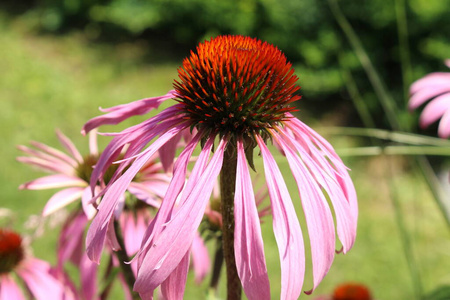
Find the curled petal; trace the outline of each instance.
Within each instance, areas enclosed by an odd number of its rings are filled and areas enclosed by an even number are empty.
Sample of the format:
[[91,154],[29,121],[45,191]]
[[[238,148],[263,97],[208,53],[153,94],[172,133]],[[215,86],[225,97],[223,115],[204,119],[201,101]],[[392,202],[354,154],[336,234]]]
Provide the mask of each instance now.
[[[319,170],[314,170],[315,165],[310,162],[310,170],[306,167],[304,162],[296,155],[294,150],[289,147],[285,141],[274,133],[286,156],[297,184],[305,217],[306,219],[310,241],[313,264],[314,290],[327,273],[334,259],[335,245],[335,235],[333,219],[330,209],[320,187],[315,178],[321,175]],[[346,201],[344,196],[342,200]]]
[[169,276],[161,285],[161,291],[164,298],[165,299],[178,300],[182,300],[183,298],[189,267],[189,252],[187,252],[173,272]]
[[234,204],[235,226],[235,234],[234,239],[236,263],[237,270],[245,293],[249,299],[270,299],[270,287],[265,260],[264,250],[259,218],[256,206],[251,179],[246,159],[243,142],[238,140],[237,145],[238,156],[237,160],[236,183]]
[[90,120],[84,125],[82,130],[82,134],[86,134],[93,129],[98,127],[102,125],[111,124],[117,124],[128,118],[132,116],[145,114],[151,110],[159,107],[161,103],[168,99],[173,98],[172,90],[170,92],[163,96],[138,100],[127,104],[121,105],[101,110],[108,113],[104,115],[96,117]]
[[124,174],[116,181],[111,185],[105,194],[98,208],[98,212],[93,221],[88,231],[86,239],[87,249],[87,253],[90,259],[98,264],[109,225],[115,209],[119,201],[119,197],[125,192],[133,178],[146,162],[157,152],[159,148],[184,128],[182,125],[171,128],[154,142],[142,155],[138,157]]
[[[200,175],[192,173],[191,181],[193,177],[200,177],[197,181],[203,184],[194,184],[191,190],[184,189],[180,203],[180,207],[172,216],[168,222],[164,224],[165,228],[159,235],[154,238],[145,255],[142,261],[134,288],[137,292],[144,293],[151,292],[164,281],[177,266],[188,251],[191,245],[202,218],[216,179],[220,171],[223,160],[223,155],[226,142],[223,139],[219,145],[209,163]],[[206,146],[201,152],[205,152]]]
[[273,225],[275,236],[279,250],[279,254],[281,262],[282,284],[281,299],[296,299],[300,296],[302,288],[305,268],[304,247],[301,229],[299,224],[291,198],[281,173],[273,157],[261,137],[257,136],[256,139],[262,154],[266,179],[270,198],[273,216]]

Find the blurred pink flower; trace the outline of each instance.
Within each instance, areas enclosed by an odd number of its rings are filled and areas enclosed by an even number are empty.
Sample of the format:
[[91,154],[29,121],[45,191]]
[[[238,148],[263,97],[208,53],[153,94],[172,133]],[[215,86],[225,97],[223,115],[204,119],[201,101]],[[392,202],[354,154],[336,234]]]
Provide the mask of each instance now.
[[[276,47],[254,39],[237,36],[222,36],[200,44],[183,63],[179,71],[180,82],[175,82],[175,90],[162,97],[154,98],[154,102],[171,98],[179,102],[140,124],[117,133],[100,158],[91,178],[91,185],[100,180],[105,171],[123,148],[127,147],[118,172],[125,172],[110,181],[88,233],[88,256],[97,262],[101,251],[101,242],[105,234],[105,225],[112,218],[120,197],[141,167],[161,148],[172,149],[171,145],[187,130],[196,129],[195,134],[173,164],[173,176],[157,215],[145,233],[141,248],[136,257],[138,261],[138,275],[134,288],[144,299],[151,298],[154,289],[160,286],[165,297],[171,299],[181,299],[184,292],[190,249],[197,234],[197,229],[203,217],[213,189],[224,162],[224,152],[230,148],[237,153],[236,185],[234,202],[235,226],[235,254],[238,273],[248,299],[270,299],[270,291],[259,218],[247,160],[257,145],[262,155],[273,217],[273,227],[279,250],[282,278],[281,299],[297,299],[302,291],[305,266],[304,244],[300,225],[287,187],[277,163],[266,144],[271,140],[286,157],[297,185],[309,233],[313,265],[313,290],[331,267],[335,252],[335,230],[333,217],[328,201],[333,205],[337,226],[337,232],[344,254],[352,247],[356,235],[357,209],[356,194],[346,167],[328,142],[291,114],[294,108],[289,104],[301,98],[295,95],[299,88],[291,65]],[[117,123],[137,113],[135,108],[149,105],[153,102],[147,98],[145,103],[140,101],[107,110],[111,112],[87,122],[83,130],[86,132],[103,124]],[[202,149],[187,180],[187,168],[194,151],[200,143]],[[220,142],[214,147],[216,137]],[[144,147],[154,140],[145,151]]]
[[[97,143],[97,139],[95,133],[91,134],[89,140],[89,146],[90,152],[87,156],[83,157],[69,138],[57,131],[57,135],[64,148],[68,151],[69,155],[59,150],[38,142],[31,142],[32,148],[24,146],[18,146],[19,150],[29,155],[18,157],[18,161],[37,167],[39,169],[53,174],[30,181],[21,185],[19,189],[41,190],[41,189],[64,188],[64,189],[54,194],[48,201],[43,210],[43,215],[46,216],[62,208],[81,198],[81,203],[86,216],[90,219],[95,215],[96,209],[92,202],[92,192],[89,186],[89,182],[93,168],[97,162],[99,155]],[[152,206],[159,206],[160,199],[164,194],[170,180],[169,176],[163,172],[163,168],[162,164],[156,161],[157,157],[153,156],[139,171],[139,173],[130,184],[127,190],[137,198]],[[111,177],[116,168],[113,164],[108,171]],[[101,185],[97,186],[93,189],[99,194],[104,183]],[[122,208],[125,200],[122,196],[121,200]],[[108,175],[106,175],[104,180],[109,180]],[[116,214],[121,215],[120,211]]]
[[[427,101],[431,99],[431,100],[425,107],[420,117],[420,125],[424,128],[430,125],[440,119],[438,130],[438,135],[442,138],[450,138],[450,72],[436,72],[427,75],[413,83],[410,88],[411,98],[409,102],[409,109],[412,110],[416,109]],[[450,69],[450,59],[446,60],[446,64]]]
[[[65,288],[56,278],[51,275],[51,266],[46,262],[35,258],[28,254],[24,248],[21,237],[14,232],[4,229],[0,229],[0,300],[13,300],[28,299],[28,295],[24,294],[21,287],[23,282],[33,297],[39,300],[52,300],[71,299],[65,295]],[[22,282],[18,283],[15,274]]]

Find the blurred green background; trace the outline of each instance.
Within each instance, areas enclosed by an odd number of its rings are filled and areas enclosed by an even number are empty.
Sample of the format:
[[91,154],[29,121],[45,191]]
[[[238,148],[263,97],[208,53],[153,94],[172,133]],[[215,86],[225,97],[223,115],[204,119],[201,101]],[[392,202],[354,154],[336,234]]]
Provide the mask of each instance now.
[[[5,0],[0,3],[0,118],[3,124],[0,128],[2,167],[0,173],[0,187],[2,191],[2,206],[14,210],[14,228],[26,231],[23,225],[30,214],[38,214],[54,191],[17,191],[18,185],[43,174],[17,162],[14,158],[20,154],[14,146],[34,140],[59,147],[54,131],[58,127],[75,142],[83,153],[88,153],[87,139],[79,134],[82,126],[89,118],[99,115],[98,107],[107,107],[146,97],[161,95],[171,88],[182,60],[197,43],[219,34],[239,34],[253,36],[277,45],[293,64],[300,79],[302,99],[298,104],[300,110],[298,117],[319,131],[325,126],[362,126],[364,122],[359,116],[348,91],[348,73],[352,77],[377,127],[385,129],[391,128],[376,94],[356,54],[338,25],[327,0],[247,0],[243,1],[195,0],[138,1],[114,0],[64,0],[19,1]],[[375,299],[414,299],[414,288],[402,245],[392,202],[393,189],[400,204],[424,292],[428,292],[440,285],[450,284],[450,236],[448,228],[426,184],[410,163],[411,157],[344,157],[345,162],[351,169],[359,199],[360,213],[357,242],[347,255],[338,255],[330,272],[312,296],[303,295],[302,299],[312,299],[317,295],[330,293],[337,284],[349,281],[363,282],[372,290]],[[425,131],[417,127],[418,112],[407,112],[407,88],[411,82],[432,71],[447,71],[442,61],[450,56],[450,0],[388,0],[357,1],[341,0],[339,5],[362,43],[397,107],[397,116],[405,129],[435,136],[436,125]],[[278,254],[268,219],[263,225],[267,258],[273,298],[278,298],[280,287]],[[35,255],[55,262],[54,248],[57,230],[52,229],[33,243]],[[364,145],[367,140],[326,135],[338,149]],[[199,287],[188,283],[186,299],[202,299],[205,294],[206,283]],[[304,290],[311,289],[311,272],[309,267]],[[285,178],[291,185],[292,196],[297,194],[292,179],[287,172]],[[442,158],[433,158],[437,169],[446,163]],[[279,156],[282,169],[288,169],[285,161]],[[140,120],[136,118],[119,127],[130,125]],[[299,199],[293,198],[300,212]]]

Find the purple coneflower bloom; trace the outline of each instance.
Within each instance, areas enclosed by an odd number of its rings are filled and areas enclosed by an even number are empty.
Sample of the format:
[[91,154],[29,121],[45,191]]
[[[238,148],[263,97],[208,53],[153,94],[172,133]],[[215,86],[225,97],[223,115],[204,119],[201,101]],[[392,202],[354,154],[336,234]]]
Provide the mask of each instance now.
[[[427,101],[432,99],[425,107],[420,117],[420,125],[424,128],[430,125],[440,119],[438,130],[438,135],[442,138],[450,138],[450,73],[440,72],[436,72],[427,75],[413,83],[410,88],[411,98],[409,102],[409,109],[412,110],[416,109]],[[446,64],[450,69],[450,59],[446,60]]]
[[[314,290],[328,271],[334,258],[336,244],[335,229],[330,202],[336,218],[336,229],[344,254],[351,248],[355,240],[358,209],[354,187],[345,166],[327,141],[291,114],[295,110],[291,103],[301,98],[295,94],[299,89],[292,65],[288,63],[284,54],[274,46],[256,39],[239,36],[220,36],[200,44],[184,61],[179,71],[180,80],[174,83],[175,90],[154,100],[173,98],[177,103],[142,123],[117,133],[101,156],[91,179],[91,184],[98,180],[124,147],[128,147],[119,169],[121,173],[110,182],[88,233],[88,254],[93,261],[98,261],[106,224],[112,216],[122,194],[141,167],[160,149],[169,145],[188,129],[196,132],[174,163],[172,180],[158,212],[146,233],[138,256],[138,275],[134,289],[145,298],[151,298],[154,289],[161,285],[163,293],[168,299],[180,299],[183,295],[190,249],[219,173],[228,166],[231,156],[237,166],[230,176],[235,178],[234,201],[235,230],[234,243],[237,271],[248,299],[270,299],[270,291],[259,219],[249,169],[253,164],[253,150],[257,147],[262,156],[273,217],[273,228],[278,246],[281,264],[282,282],[281,299],[297,299],[302,291],[305,267],[305,259],[303,237],[294,206],[281,172],[267,144],[272,141],[286,157],[297,185],[309,234],[312,256]],[[143,107],[152,103],[150,98],[109,110],[116,115],[107,114],[93,119],[84,126],[84,133],[102,124],[115,124],[126,118],[144,111]],[[201,143],[202,149],[186,183],[187,166],[194,150]],[[164,289],[165,283],[177,281],[176,290],[168,291]]]
[[4,229],[0,229],[0,300],[23,299],[28,299],[28,296],[25,296],[21,289],[22,283],[16,282],[16,277],[12,274],[16,274],[23,282],[33,297],[39,300],[49,300],[53,299],[57,300],[64,299],[64,288],[56,278],[51,275],[51,267],[47,262],[37,259],[28,254],[24,248],[21,237],[13,231]]

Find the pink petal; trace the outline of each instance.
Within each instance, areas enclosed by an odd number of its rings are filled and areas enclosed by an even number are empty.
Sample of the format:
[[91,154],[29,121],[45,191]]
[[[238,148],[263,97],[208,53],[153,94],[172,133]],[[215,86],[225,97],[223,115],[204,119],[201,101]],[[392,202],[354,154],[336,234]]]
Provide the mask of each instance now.
[[98,151],[97,132],[97,130],[94,130],[89,133],[89,146],[90,154],[96,156],[98,156],[99,152]]
[[[435,97],[447,92],[450,92],[450,87],[448,84],[447,86],[443,85],[430,85],[420,90],[413,94],[412,95],[409,101],[408,107],[410,110],[414,110],[427,101]],[[449,83],[450,85],[450,80]]]
[[120,196],[125,192],[129,184],[142,167],[156,152],[164,144],[184,128],[182,125],[171,128],[154,142],[144,153],[144,154],[137,158],[129,168],[118,180],[114,182],[105,194],[98,208],[98,212],[89,229],[86,240],[87,248],[87,252],[90,259],[98,264],[105,239],[108,225],[112,217]]
[[234,205],[235,223],[235,232],[234,236],[236,267],[245,293],[249,299],[270,299],[270,287],[265,260],[264,249],[258,213],[256,207],[252,184],[244,149],[243,142],[238,139],[237,144],[238,157],[237,162],[236,181]]
[[57,149],[36,141],[32,141],[31,144],[33,146],[40,150],[44,151],[40,152],[42,157],[51,157],[52,159],[56,159],[61,161],[66,164],[71,165],[69,166],[76,167],[79,163],[73,158],[69,156],[65,153]]
[[[221,140],[219,145],[209,163],[201,173],[201,175],[193,173],[187,184],[186,188],[182,194],[179,210],[173,214],[170,220],[164,224],[165,228],[161,233],[154,238],[140,265],[138,276],[134,288],[137,291],[141,293],[151,292],[164,281],[165,281],[189,250],[196,233],[196,231],[201,221],[207,204],[211,195],[213,186],[222,166],[224,149],[226,144],[226,140]],[[209,152],[206,145],[199,156],[209,156]],[[199,177],[195,184],[188,183],[193,179]],[[190,191],[188,188],[189,184],[194,186]],[[196,164],[202,163],[200,157]],[[159,211],[164,210],[162,205]],[[212,137],[207,143],[211,143]],[[164,198],[163,205],[167,201]]]
[[[201,134],[197,134],[189,143],[179,156],[175,162],[173,176],[168,188],[167,193],[156,216],[147,229],[143,239],[141,249],[135,257],[140,260],[139,265],[142,260],[141,254],[146,253],[152,242],[154,237],[159,233],[159,229],[162,228],[164,223],[169,221],[175,203],[185,183],[187,170],[187,166],[190,161],[193,152],[202,136]],[[205,149],[207,145],[205,145]],[[152,229],[156,228],[156,230]]]
[[56,133],[58,138],[60,142],[67,151],[79,162],[77,163],[81,163],[83,162],[83,158],[79,151],[78,150],[69,138],[62,133],[61,131],[57,130]]
[[433,123],[443,116],[445,112],[450,110],[450,93],[447,93],[432,100],[424,109],[420,117],[420,124],[422,127],[426,127]]
[[197,231],[191,247],[191,251],[193,263],[192,264],[194,269],[195,279],[196,284],[200,284],[208,273],[210,269],[211,262],[210,261],[208,250],[201,237]]
[[51,175],[39,178],[28,182],[21,185],[19,188],[22,189],[38,190],[45,189],[57,188],[66,187],[83,187],[87,185],[85,181],[77,177],[61,174],[57,174],[55,175]]
[[279,254],[281,262],[282,284],[281,299],[297,299],[301,293],[303,283],[305,266],[304,247],[301,229],[286,185],[277,164],[261,137],[256,136],[257,141],[263,157],[266,180],[270,197],[273,216],[273,227],[279,250]]
[[104,115],[96,117],[90,120],[84,125],[82,130],[82,134],[85,134],[93,129],[106,124],[117,124],[128,118],[132,116],[146,114],[151,110],[157,108],[165,100],[173,98],[172,90],[165,95],[158,97],[142,99],[126,104],[121,105],[101,110],[108,113]]
[[22,278],[34,297],[38,300],[58,300],[62,299],[63,293],[63,289],[61,285],[50,273],[50,265],[43,261],[36,259],[32,258],[28,258],[21,266],[17,271],[18,275]]
[[311,247],[313,266],[314,290],[326,274],[330,268],[334,258],[335,248],[335,235],[334,224],[331,212],[326,199],[322,192],[321,188],[314,179],[322,175],[312,168],[316,167],[311,163],[307,164],[310,168],[309,170],[303,161],[296,155],[294,150],[289,147],[283,139],[278,136],[273,132],[277,140],[281,146],[287,158],[298,187],[302,205],[307,224]]
[[440,86],[444,85],[448,86],[448,85],[450,81],[450,73],[442,72],[434,72],[436,73],[431,73],[413,83],[410,88],[410,93],[412,94],[416,93],[420,90],[432,86]]
[[25,299],[19,287],[15,281],[7,274],[0,274],[0,300],[25,300]]
[[[296,135],[296,140],[309,150],[309,155],[302,155],[303,160],[310,156],[320,165],[321,172],[316,172],[316,174],[324,174],[321,176],[317,176],[316,178],[329,195],[335,211],[337,222],[337,230],[339,238],[343,245],[343,252],[346,253],[352,246],[355,240],[356,234],[358,211],[356,192],[351,179],[345,166],[330,144],[313,130],[297,119],[294,118],[284,124],[288,127],[292,127]],[[296,146],[298,152],[302,154],[302,146]],[[344,197],[346,201],[341,201]]]
[[[91,192],[90,187],[86,187],[83,192],[81,200],[82,207],[85,214],[88,219],[90,220],[96,215],[97,211],[97,210],[92,203],[92,201],[93,197]],[[97,193],[99,192],[97,188]]]
[[84,189],[79,187],[71,187],[73,188],[68,188],[60,191],[54,194],[48,201],[43,210],[43,216],[47,216],[52,213],[56,211],[81,198]]
[[69,220],[65,223],[61,231],[58,242],[58,250],[57,254],[58,258],[58,266],[61,270],[64,264],[68,261],[70,261],[76,265],[80,263],[82,252],[83,254],[83,239],[85,227],[89,223],[86,217],[81,211],[75,215],[71,216]]
[[442,138],[449,138],[450,136],[450,109],[448,109],[444,114],[440,121],[438,131],[438,135]]
[[177,267],[175,269],[161,285],[161,291],[164,299],[177,300],[182,300],[183,298],[189,267],[189,252],[188,251],[184,257],[181,260]]
[[163,166],[164,170],[167,172],[172,172],[174,159],[178,144],[181,138],[182,134],[182,131],[179,135],[161,148],[159,152],[159,157]]
[[73,175],[74,171],[73,167],[70,166],[60,161],[50,160],[44,159],[37,157],[16,157],[17,161],[30,165],[35,166],[45,171],[50,172],[57,173],[61,173],[69,175]]
[[83,295],[83,299],[90,300],[97,300],[98,298],[97,294],[98,290],[98,280],[97,282],[98,265],[93,262],[87,257],[86,253],[83,254],[79,267],[81,279],[81,291]]
[[[178,117],[170,119],[171,114],[173,117],[175,110],[174,106],[165,110],[157,115],[142,123],[124,130],[111,141],[102,153],[92,173],[90,183],[92,191],[97,184],[97,181],[101,178],[113,161],[117,159],[125,145],[134,142],[134,147],[129,147],[129,148],[125,157],[126,159],[142,150],[148,142],[158,135],[164,132],[169,128],[177,126],[183,118]],[[123,164],[118,168],[125,168],[128,164]],[[116,172],[116,174],[120,174],[120,172]]]

